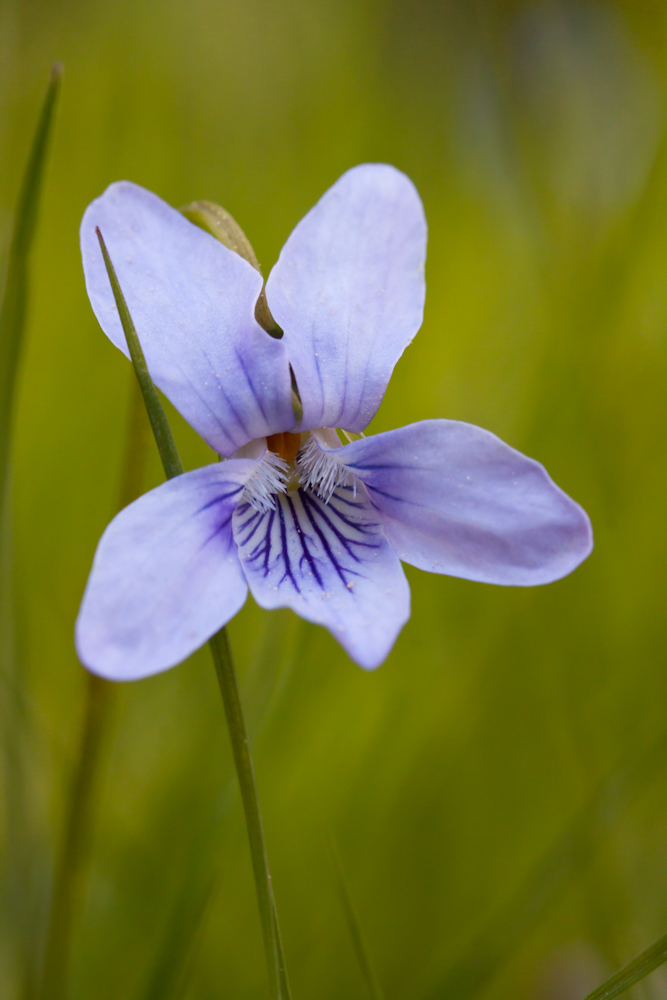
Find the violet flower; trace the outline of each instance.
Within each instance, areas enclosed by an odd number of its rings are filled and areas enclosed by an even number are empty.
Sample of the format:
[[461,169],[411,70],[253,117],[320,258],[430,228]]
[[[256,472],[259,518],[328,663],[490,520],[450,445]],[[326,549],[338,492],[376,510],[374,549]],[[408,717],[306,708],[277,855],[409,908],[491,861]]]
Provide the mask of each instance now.
[[[369,437],[360,436],[377,411],[396,362],[419,329],[423,316],[426,226],[420,198],[408,177],[388,165],[361,165],[345,173],[294,229],[266,283],[267,304],[285,335],[275,340],[257,324],[254,310],[263,280],[252,266],[150,192],[128,182],[115,183],[85,211],[80,237],[88,295],[103,330],[118,348],[129,354],[94,228],[101,228],[155,383],[210,446],[226,460],[173,478],[138,499],[114,518],[99,543],[77,624],[77,647],[82,662],[91,670],[113,680],[137,679],[167,669],[198,648],[243,606],[249,586],[258,605],[269,609],[287,605],[304,618],[327,627],[356,663],[371,669],[383,662],[410,613],[410,593],[400,560],[429,571],[492,584],[527,586],[551,582],[571,572],[590,552],[593,538],[586,513],[553,483],[542,466],[478,427],[449,419],[428,420]],[[304,412],[299,423],[293,411],[292,370]],[[334,428],[345,429],[345,445]]]

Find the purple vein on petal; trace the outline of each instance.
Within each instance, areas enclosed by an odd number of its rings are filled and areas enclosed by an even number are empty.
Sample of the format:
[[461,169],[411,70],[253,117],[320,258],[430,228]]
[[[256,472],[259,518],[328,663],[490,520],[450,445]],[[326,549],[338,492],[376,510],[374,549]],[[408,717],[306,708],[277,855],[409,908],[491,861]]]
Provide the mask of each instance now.
[[[287,531],[283,506],[278,500],[277,507],[280,525],[280,535],[282,550],[282,554],[285,567],[285,571],[278,585],[279,587],[285,580],[289,578],[298,594],[302,592],[294,578],[290,561],[287,540]],[[266,535],[269,539],[270,546],[270,536]]]
[[297,516],[292,498],[288,496],[286,499],[289,506],[302,549],[303,553],[300,563],[300,569],[305,559],[308,564],[314,577],[320,586],[324,589],[323,581],[319,572],[314,558],[308,547],[309,537],[304,531],[300,524]]

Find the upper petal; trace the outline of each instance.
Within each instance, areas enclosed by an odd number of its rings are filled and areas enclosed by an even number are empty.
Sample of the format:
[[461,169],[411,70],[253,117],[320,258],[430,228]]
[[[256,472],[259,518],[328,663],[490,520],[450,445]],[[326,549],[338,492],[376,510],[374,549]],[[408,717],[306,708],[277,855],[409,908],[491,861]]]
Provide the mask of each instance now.
[[373,504],[381,514],[385,533],[400,558],[422,569],[489,583],[509,585],[531,585],[549,583],[571,572],[592,550],[592,531],[586,512],[553,483],[542,465],[515,450],[491,433],[468,423],[446,420],[428,420],[354,442],[333,452],[337,459],[365,483]]
[[232,536],[231,517],[247,479],[257,467],[258,462],[240,458],[202,468],[169,480],[132,503],[115,517],[100,540],[76,625],[76,643],[80,659],[90,670],[112,680],[132,680],[160,672],[181,661],[201,645],[237,612],[246,599],[247,587]]
[[310,492],[301,490],[277,497],[275,510],[262,513],[242,502],[234,513],[233,526],[242,565],[255,600],[264,608],[288,606],[304,618],[327,627],[352,658],[363,667],[372,669],[385,659],[410,612],[409,588],[399,560],[389,545],[364,490],[360,487],[355,497],[351,489],[339,488],[327,504]]
[[286,243],[267,281],[266,294],[272,314],[282,328],[304,408],[303,427],[338,426],[358,432],[366,427],[378,409],[396,362],[422,324],[425,288],[426,225],[421,201],[410,179],[393,167],[380,164],[367,164],[353,168],[343,175],[296,227]]
[[254,308],[263,279],[249,263],[193,224],[151,192],[127,181],[114,184],[86,209],[81,226],[81,244],[87,291],[100,325],[115,345],[129,355],[95,230],[100,227],[135,325],[153,380],[194,428],[218,453],[228,456],[249,440],[289,429],[294,425],[289,367],[285,345],[262,330],[254,319]]

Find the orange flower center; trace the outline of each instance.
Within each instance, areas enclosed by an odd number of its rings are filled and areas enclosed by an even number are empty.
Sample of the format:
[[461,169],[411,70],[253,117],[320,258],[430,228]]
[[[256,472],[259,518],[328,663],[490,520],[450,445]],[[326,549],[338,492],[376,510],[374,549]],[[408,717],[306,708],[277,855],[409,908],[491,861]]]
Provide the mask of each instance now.
[[291,464],[295,461],[297,455],[301,447],[301,437],[299,433],[286,432],[271,435],[267,437],[267,446],[269,450]]

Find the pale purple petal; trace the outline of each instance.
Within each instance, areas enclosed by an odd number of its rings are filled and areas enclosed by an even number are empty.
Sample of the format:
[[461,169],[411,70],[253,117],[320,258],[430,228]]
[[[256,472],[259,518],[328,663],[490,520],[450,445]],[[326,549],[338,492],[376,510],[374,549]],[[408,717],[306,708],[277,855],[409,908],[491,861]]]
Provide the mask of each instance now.
[[289,367],[285,345],[262,330],[254,319],[254,308],[262,283],[261,275],[249,264],[152,193],[127,181],[114,184],[86,209],[81,228],[81,244],[87,291],[101,328],[119,349],[129,354],[94,228],[100,228],[135,325],[153,380],[194,428],[220,454],[227,456],[250,440],[294,427]]
[[327,504],[308,491],[278,496],[275,510],[261,513],[241,503],[233,516],[233,527],[242,565],[255,600],[264,608],[290,607],[303,618],[326,627],[359,665],[368,669],[376,668],[387,656],[399,632],[409,617],[410,599],[408,584],[399,561],[385,539],[377,518],[361,486],[355,497],[351,489],[340,488]]
[[571,572],[592,550],[592,531],[585,511],[552,482],[543,466],[512,448],[491,433],[469,424],[450,420],[429,420],[359,440],[332,453],[366,485],[373,504],[381,515],[385,534],[401,559],[419,568],[487,583],[524,586],[549,583]]
[[99,543],[76,626],[76,644],[81,661],[92,671],[111,680],[132,680],[160,672],[181,661],[200,646],[238,611],[246,599],[247,587],[232,536],[231,517],[248,477],[256,468],[258,462],[240,459],[215,464],[179,476],[150,491],[119,513],[109,525]]
[[273,315],[284,331],[284,338],[300,391],[304,412],[302,428],[337,426],[356,431],[364,430],[378,409],[395,364],[422,324],[425,288],[426,225],[421,201],[411,181],[394,167],[367,163],[346,172],[296,227],[286,243],[267,281],[267,297]]

